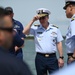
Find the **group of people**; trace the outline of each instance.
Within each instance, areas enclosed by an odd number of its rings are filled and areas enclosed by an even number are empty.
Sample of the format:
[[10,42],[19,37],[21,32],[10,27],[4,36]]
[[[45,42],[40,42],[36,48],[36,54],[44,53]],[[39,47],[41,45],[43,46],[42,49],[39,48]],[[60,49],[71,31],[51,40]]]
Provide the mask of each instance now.
[[[5,9],[1,7],[0,8],[0,75],[32,75],[32,74],[29,69],[26,63],[25,63],[20,59],[22,58],[18,58],[22,56],[19,56],[16,52],[18,48],[18,51],[20,49],[24,42],[23,40],[25,39],[22,39],[16,30],[14,30],[13,26],[13,22],[10,16],[11,15],[6,15]],[[15,44],[12,43],[16,42],[15,43]],[[17,49],[14,48],[16,47]],[[15,49],[16,51],[14,51]]]
[[[52,24],[47,20],[49,20],[49,16],[51,13],[48,9],[44,8],[40,8],[36,11],[37,15],[31,20],[25,28],[23,28],[23,25],[18,21],[14,19],[13,20],[14,13],[12,8],[11,7],[1,8],[0,6],[0,73],[3,75],[5,75],[7,72],[7,75],[32,75],[26,64],[23,61],[23,54],[22,49],[24,45],[24,41],[26,36],[24,35],[28,35],[30,34],[34,36],[35,44],[36,53],[35,64],[36,69],[37,73],[37,75],[47,75],[47,73],[51,74],[56,71],[63,67],[64,65],[64,57],[63,53],[62,44],[63,38],[61,33],[58,27],[53,24]],[[64,9],[66,14],[67,18],[71,18],[71,23],[69,27],[68,26],[68,31],[66,35],[66,46],[68,58],[67,63],[68,65],[74,62],[75,62],[75,41],[74,43],[75,37],[75,19],[75,0],[66,0],[65,3]],[[32,24],[39,19],[40,24],[34,25]],[[57,59],[56,55],[57,49],[59,54],[59,59]]]

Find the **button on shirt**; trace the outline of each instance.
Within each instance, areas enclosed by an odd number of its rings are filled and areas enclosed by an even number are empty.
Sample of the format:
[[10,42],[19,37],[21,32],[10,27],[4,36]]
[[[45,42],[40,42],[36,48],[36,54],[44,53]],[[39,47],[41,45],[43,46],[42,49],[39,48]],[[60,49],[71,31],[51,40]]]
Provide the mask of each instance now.
[[38,26],[32,26],[30,30],[30,34],[34,35],[35,40],[36,52],[45,53],[54,53],[58,50],[57,49],[56,45],[59,41],[60,43],[63,39],[59,29],[55,27],[51,24],[50,24],[47,29],[43,28],[42,25]]
[[73,53],[75,48],[75,15],[72,16],[74,17],[72,17],[70,26],[68,27],[68,31],[66,35],[66,45],[67,53]]

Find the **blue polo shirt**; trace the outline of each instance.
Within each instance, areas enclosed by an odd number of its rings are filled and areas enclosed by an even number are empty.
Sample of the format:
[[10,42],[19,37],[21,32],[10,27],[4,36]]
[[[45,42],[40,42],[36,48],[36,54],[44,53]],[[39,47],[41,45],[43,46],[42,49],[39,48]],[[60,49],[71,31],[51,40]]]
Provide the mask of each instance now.
[[[13,23],[14,29],[16,29],[18,34],[20,35],[20,38],[25,38],[25,36],[22,31],[23,31],[23,25],[18,21],[13,19],[13,21],[12,19]],[[22,52],[22,48],[21,48],[15,53]],[[15,44],[17,43],[14,41],[14,45],[17,46]],[[18,44],[19,44],[19,43],[18,42]]]
[[13,39],[13,44],[9,51],[11,51],[9,52],[16,55],[15,48],[15,46],[21,47],[24,43],[24,39],[23,41],[17,32],[16,31]]
[[23,25],[18,21],[13,19],[14,30],[15,29],[16,29],[21,38],[25,38],[25,35],[23,33]]

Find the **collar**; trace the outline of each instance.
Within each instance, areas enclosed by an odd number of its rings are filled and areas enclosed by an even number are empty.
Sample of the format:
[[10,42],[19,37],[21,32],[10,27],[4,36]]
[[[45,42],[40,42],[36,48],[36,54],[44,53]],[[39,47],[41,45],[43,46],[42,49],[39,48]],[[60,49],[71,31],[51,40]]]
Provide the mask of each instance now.
[[71,19],[74,18],[75,18],[75,14],[74,14]]
[[75,14],[74,14],[71,19],[71,23],[74,19],[75,21]]
[[48,29],[46,29],[40,24],[39,28],[42,29],[46,30],[52,29],[51,25],[53,24],[49,24],[47,28]]

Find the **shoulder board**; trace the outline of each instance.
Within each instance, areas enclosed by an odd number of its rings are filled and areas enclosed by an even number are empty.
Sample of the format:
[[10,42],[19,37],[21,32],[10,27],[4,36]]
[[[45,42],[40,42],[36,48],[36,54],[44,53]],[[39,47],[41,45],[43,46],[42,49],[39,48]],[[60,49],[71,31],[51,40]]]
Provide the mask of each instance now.
[[59,28],[59,27],[55,25],[51,25],[54,27]]
[[73,18],[72,17],[71,22],[75,20],[75,18]]
[[37,24],[34,24],[34,26],[39,27],[41,25]]

